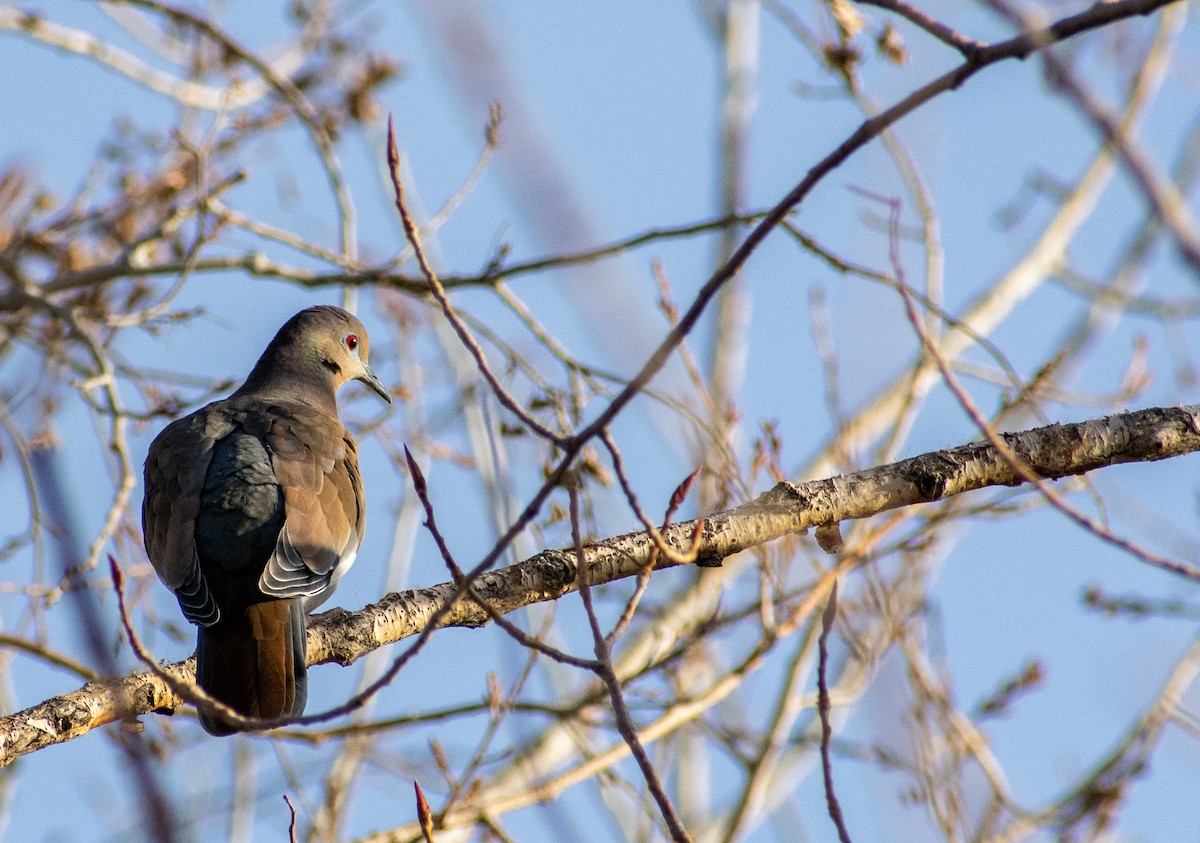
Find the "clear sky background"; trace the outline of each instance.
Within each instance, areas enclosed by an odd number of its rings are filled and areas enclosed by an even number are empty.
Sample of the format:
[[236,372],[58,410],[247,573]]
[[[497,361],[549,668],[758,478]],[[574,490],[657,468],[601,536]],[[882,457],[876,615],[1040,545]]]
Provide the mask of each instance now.
[[[428,244],[440,270],[478,272],[505,242],[517,261],[718,216],[720,55],[704,3],[557,3],[536,1],[475,3],[346,3],[341,6],[371,34],[370,43],[403,61],[401,77],[383,89],[417,207],[428,216],[459,188],[480,152],[487,101],[500,98],[507,113],[500,150],[477,186]],[[1038,806],[1105,755],[1154,696],[1195,635],[1194,621],[1109,619],[1081,605],[1084,588],[1196,602],[1195,585],[1151,569],[1046,510],[981,521],[944,540],[932,599],[942,638],[933,648],[956,681],[957,703],[967,711],[1030,658],[1042,661],[1048,681],[987,730],[1018,800]],[[1071,184],[1096,152],[1098,135],[1065,101],[1047,94],[1037,60],[998,65],[918,111],[897,128],[937,205],[948,309],[959,312],[1030,247],[1055,209],[1051,198],[1030,193],[1031,178]],[[815,291],[825,296],[837,350],[842,407],[855,410],[910,363],[917,345],[895,292],[832,272],[778,232],[751,259],[743,275],[752,317],[741,409],[743,456],[762,419],[778,423],[784,467],[796,480],[832,431],[809,305]],[[0,30],[0,167],[21,166],[63,198],[87,181],[94,151],[124,119],[165,130],[177,119],[176,106],[93,62]],[[659,259],[679,302],[688,302],[714,266],[715,240],[695,239],[653,245],[604,265],[529,278],[512,285],[578,357],[625,375],[635,372],[663,331],[650,263]],[[770,207],[859,124],[861,112],[818,89],[829,84],[775,15],[762,13],[756,109],[749,132],[746,211]],[[176,303],[205,309],[206,317],[154,336],[127,331],[119,349],[127,359],[200,376],[242,378],[281,322],[304,305],[337,301],[336,290],[309,291],[232,272],[193,278]],[[136,810],[111,738],[96,733],[21,760],[2,787],[7,840],[126,840]],[[1098,471],[1091,479],[1113,530],[1192,563],[1200,556],[1196,458]],[[915,226],[917,217],[882,143],[876,141],[823,182],[799,210],[797,225],[834,251],[882,271],[889,270],[881,207],[858,191],[903,198],[903,223]],[[335,249],[338,231],[327,183],[304,136],[290,132],[258,145],[242,164],[252,176],[227,196],[228,204]],[[1169,326],[1129,315],[1115,324],[1070,383],[1083,395],[1111,394],[1143,342],[1152,380],[1127,408],[1195,402],[1198,343],[1190,322]],[[1188,841],[1200,836],[1200,742],[1170,726],[1117,821],[1118,840]],[[447,705],[483,695],[488,671],[513,672],[521,666],[497,630],[442,632],[381,698],[379,714],[433,707],[410,696],[437,693]],[[395,524],[409,491],[377,442],[362,448],[371,525],[356,567],[333,601],[352,610],[385,591],[385,559],[412,524]],[[835,772],[855,840],[924,840],[932,831],[925,810],[902,800],[895,777],[844,758]],[[643,501],[663,501],[694,465],[684,430],[644,401],[615,428]],[[382,176],[383,129],[377,125],[342,138],[338,152],[356,196],[361,256],[384,260],[403,240]],[[991,336],[1018,373],[1030,377],[1088,305],[1056,284],[1043,284]],[[1148,113],[1141,139],[1160,167],[1170,167],[1195,119],[1200,28],[1189,10],[1162,97]],[[76,400],[54,419],[79,534],[89,541],[104,520],[108,480],[85,407]],[[1145,214],[1145,204],[1121,172],[1068,251],[1075,270],[1104,278]],[[497,535],[485,502],[463,469],[438,461],[428,476],[439,517],[462,561],[473,565]],[[412,374],[445,371],[444,353],[430,341],[415,346],[406,361],[366,295],[359,313],[374,336],[373,364],[385,381],[428,390],[422,413],[454,414],[446,382],[406,383]],[[862,70],[864,89],[885,106],[955,64],[953,52],[900,24],[912,54],[903,67],[872,59]],[[1157,18],[1071,44],[1065,52],[1104,97],[1120,91],[1128,57],[1140,55]],[[893,693],[903,686],[902,662],[885,660],[872,688],[854,708],[841,736],[851,741],[905,742]],[[413,818],[405,769],[371,771],[348,838]],[[919,415],[899,457],[962,444],[980,433],[943,389]],[[196,739],[169,768],[169,788],[183,801],[232,775],[231,744]],[[470,77],[442,37],[447,14],[481,18],[509,78]],[[218,16],[230,31],[267,55],[287,31],[274,4],[226,4]],[[568,795],[559,807],[525,811],[512,827],[519,840],[546,839],[557,822],[582,822],[589,840],[617,839],[614,828],[587,828],[588,801]],[[78,686],[75,679],[32,662],[17,667],[2,704],[15,711]],[[824,813],[819,768],[799,765],[791,809],[812,840],[834,839]],[[1197,278],[1163,245],[1143,282],[1157,299],[1195,303]],[[979,39],[1007,38],[1011,31],[980,5],[938,0],[927,11]],[[91,3],[50,0],[37,8],[55,21],[133,46]],[[276,768],[262,775],[259,839],[280,839],[286,826],[285,777]],[[19,471],[8,456],[0,464],[3,536],[21,531],[28,517]],[[426,535],[415,530],[411,567],[396,588],[442,583],[447,575]],[[311,671],[311,711],[343,699],[358,674],[324,666]],[[488,295],[467,293],[459,299],[480,320],[516,337],[515,322]],[[0,395],[21,395],[33,354],[20,350],[0,360]],[[1045,402],[1046,421],[1075,421],[1110,411],[1098,402]],[[598,510],[596,527],[606,536],[636,528],[628,510],[615,497]],[[279,749],[296,768],[326,763],[332,749],[284,743]],[[363,422],[379,409],[353,385],[343,395],[343,416]],[[157,636],[148,641],[161,659],[185,658],[192,644]],[[429,732],[413,728],[395,748],[426,760]],[[904,245],[905,269],[915,285],[925,270],[917,244]],[[159,423],[135,428],[130,448],[139,463]],[[668,369],[654,385],[670,394],[688,390],[681,369]],[[590,656],[582,613],[564,604],[559,618],[579,618],[575,650]],[[786,824],[765,823],[749,840],[792,840]],[[968,383],[986,412],[998,405],[994,386]],[[20,582],[31,560],[6,560],[0,578]],[[33,430],[38,406],[13,406],[18,425]],[[0,616],[19,615],[24,597],[0,595]],[[795,3],[792,10],[819,29],[816,5]],[[54,645],[70,650],[74,629],[54,626]],[[445,444],[466,450],[464,431],[445,426]],[[154,600],[163,615],[174,611],[174,600],[160,587]],[[711,326],[706,324],[693,343],[703,360]],[[755,715],[753,685],[738,703]],[[1001,215],[1009,206],[1024,209],[1011,225]],[[519,499],[534,489],[532,475],[519,483]]]

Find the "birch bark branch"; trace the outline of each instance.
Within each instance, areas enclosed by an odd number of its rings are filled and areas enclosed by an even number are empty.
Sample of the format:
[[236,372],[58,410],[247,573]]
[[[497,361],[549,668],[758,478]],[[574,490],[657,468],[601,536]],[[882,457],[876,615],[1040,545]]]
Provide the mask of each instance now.
[[[986,487],[1022,485],[1021,475],[991,444],[973,443],[846,475],[798,484],[783,482],[742,506],[705,517],[697,564],[715,566],[729,555],[815,526],[868,517],[895,508],[931,502]],[[1200,451],[1200,404],[1175,408],[1153,408],[1071,424],[1057,424],[1004,435],[1005,442],[1037,476],[1052,480],[1122,463],[1158,461]],[[167,713],[184,704],[164,679],[149,671],[102,682],[90,682],[78,689],[0,719],[0,767],[40,749],[81,736],[102,725],[157,712]],[[337,609],[312,618],[308,630],[308,662],[350,664],[373,650],[421,632],[457,586],[450,582],[426,588],[394,593],[353,613]],[[498,615],[536,603],[553,600],[578,589],[575,552],[551,548],[513,566],[480,575],[473,587]],[[585,576],[593,586],[638,575],[650,557],[653,541],[640,531],[611,538],[584,547]],[[490,621],[488,609],[463,598],[444,617],[440,626],[482,627]],[[663,536],[681,552],[690,547],[695,521],[673,524]],[[190,659],[164,666],[175,677],[192,680],[195,663]],[[663,561],[658,568],[674,567],[674,563]]]

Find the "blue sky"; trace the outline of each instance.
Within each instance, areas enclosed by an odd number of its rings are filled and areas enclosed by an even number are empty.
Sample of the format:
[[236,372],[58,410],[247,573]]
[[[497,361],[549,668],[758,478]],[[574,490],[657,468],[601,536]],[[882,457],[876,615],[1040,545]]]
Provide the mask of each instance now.
[[[719,59],[700,4],[497,2],[453,7],[481,17],[510,74],[502,146],[477,187],[429,244],[441,271],[477,272],[504,241],[516,261],[553,250],[527,169],[528,144],[540,140],[561,201],[583,223],[568,234],[590,245],[717,215]],[[943,540],[929,596],[940,620],[939,656],[955,680],[958,703],[968,710],[1029,658],[1043,659],[1049,681],[986,731],[1019,799],[1039,806],[1102,756],[1155,694],[1193,635],[1187,621],[1106,619],[1080,606],[1082,589],[1193,599],[1195,587],[1146,567],[1047,511],[981,521]],[[1046,95],[1036,60],[996,66],[911,116],[898,129],[937,204],[949,308],[964,308],[1037,239],[1055,207],[1043,196],[1011,227],[999,224],[999,210],[1021,199],[1032,174],[1073,182],[1096,150],[1098,136],[1065,102]],[[742,278],[753,304],[742,412],[745,446],[762,420],[775,420],[784,441],[783,465],[798,474],[831,433],[809,310],[814,289],[826,296],[845,410],[854,410],[909,364],[917,345],[894,292],[831,272],[778,233],[751,259]],[[0,31],[5,118],[0,126],[0,166],[22,165],[64,197],[87,179],[94,149],[123,118],[165,130],[178,116],[172,104],[89,62]],[[384,90],[417,206],[429,214],[456,191],[478,156],[493,80],[477,79],[467,94],[428,5],[347,4],[372,31],[374,44],[403,60],[403,75]],[[579,358],[623,374],[634,373],[663,329],[650,265],[659,259],[680,303],[687,302],[713,267],[713,240],[660,243],[603,265],[514,281],[513,287]],[[803,84],[830,84],[780,24],[763,14],[757,108],[749,135],[747,210],[771,206],[858,124],[862,115],[842,100],[808,94]],[[127,332],[119,346],[127,358],[197,375],[244,376],[277,326],[300,306],[336,299],[336,291],[304,292],[287,285],[229,273],[192,279],[177,304],[206,307],[207,318],[154,337]],[[132,808],[109,737],[93,734],[19,762],[7,833],[12,840],[119,838]],[[1115,530],[1184,559],[1197,556],[1195,458],[1105,470],[1091,478]],[[291,130],[253,147],[242,163],[252,175],[227,197],[231,205],[335,249],[337,228],[327,185],[302,134]],[[904,194],[892,163],[877,141],[825,180],[800,209],[796,222],[823,244],[866,265],[887,271],[887,237],[874,221],[882,211],[855,188],[890,197]],[[1153,382],[1129,407],[1189,403],[1195,392],[1177,365],[1198,351],[1187,322],[1170,332],[1144,318],[1124,317],[1104,339],[1071,383],[1084,394],[1114,390],[1142,338]],[[441,704],[409,697],[433,687],[448,702],[479,698],[488,671],[515,672],[522,661],[500,632],[441,632],[379,704],[383,712],[413,711]],[[1191,790],[1200,772],[1200,745],[1170,726],[1149,776],[1137,782],[1117,828],[1128,839],[1185,840],[1200,818]],[[655,414],[643,400],[615,428],[643,500],[662,501],[694,466],[684,425]],[[359,562],[334,599],[349,609],[377,599],[406,486],[376,442],[362,448],[372,520]],[[922,810],[901,803],[896,777],[844,759],[836,771],[855,840],[918,839],[931,829]],[[376,126],[343,137],[338,152],[356,197],[361,255],[382,258],[398,250],[402,238],[381,176],[382,134]],[[1028,378],[1055,348],[1084,305],[1072,294],[1044,284],[992,336],[1017,371]],[[1145,207],[1121,173],[1068,251],[1074,268],[1103,278]],[[108,501],[90,492],[105,472],[88,416],[76,400],[54,419],[83,536],[98,530]],[[495,536],[485,502],[471,476],[447,462],[429,470],[433,498],[463,560],[478,559]],[[1178,41],[1174,74],[1147,118],[1143,141],[1159,166],[1170,166],[1197,110],[1185,77],[1200,47],[1191,21]],[[864,88],[886,105],[954,64],[951,51],[901,25],[913,58],[903,68],[872,60],[863,70]],[[844,736],[850,741],[904,741],[895,718],[903,664],[885,661],[879,679],[852,714]],[[366,781],[350,825],[354,835],[411,820],[405,773],[390,769]],[[956,445],[979,436],[970,419],[940,390],[917,419],[900,456]],[[232,742],[214,746],[194,737],[170,767],[172,792],[193,795],[229,776]],[[33,663],[14,667],[13,708],[74,688],[76,681]],[[1120,88],[1108,54],[1123,45],[1103,35],[1072,44],[1075,59],[1105,96]],[[1195,278],[1162,246],[1144,282],[1159,299],[1195,299]],[[425,337],[413,349],[430,389],[424,412],[452,414],[442,351]],[[251,46],[268,50],[286,31],[271,15],[226,6],[221,19]],[[268,752],[261,754],[260,834],[285,828],[284,783]],[[376,334],[374,366],[393,384],[412,370],[367,299],[362,318]],[[812,840],[830,839],[818,777],[809,770],[792,799]],[[1008,31],[980,7],[938,2],[928,11],[984,40]],[[53,3],[42,11],[61,24],[92,28],[133,47],[88,4]],[[487,294],[467,292],[458,300],[480,320],[518,338],[515,321]],[[407,586],[448,579],[424,533],[417,535]],[[313,671],[313,709],[345,697],[351,673],[324,666]],[[474,738],[415,729],[388,743],[424,762],[429,735],[468,746]],[[635,529],[629,511],[615,499],[602,502],[596,521],[604,535]],[[0,392],[21,392],[28,352],[0,361]],[[521,839],[538,839],[557,814],[533,808],[513,821]],[[1097,405],[1046,402],[1048,421],[1069,421],[1098,415]],[[285,745],[296,768],[327,764],[331,750]],[[21,479],[9,459],[0,463],[0,496],[21,501]],[[589,655],[578,606],[564,604],[559,617],[578,620],[572,643]],[[348,391],[350,419],[371,419],[377,408]],[[915,284],[923,272],[920,249],[905,245],[906,272]],[[130,449],[138,463],[157,425],[135,429]],[[183,658],[191,644],[152,640],[161,658]],[[670,394],[688,388],[677,367],[654,384]],[[1155,18],[1123,29],[1131,44],[1145,44]],[[985,411],[997,406],[997,389],[969,383]],[[787,832],[767,822],[749,839],[784,840]],[[445,442],[466,449],[466,435],[448,424]],[[154,603],[165,616],[174,601],[160,588]],[[703,360],[709,337],[707,324],[693,342]],[[19,599],[0,598],[6,617],[21,611]],[[21,406],[17,422],[32,426],[36,407]],[[588,797],[569,796],[566,812],[589,807]],[[72,632],[55,627],[52,637],[65,648]],[[536,477],[520,476],[519,493],[527,496]],[[904,200],[904,222],[916,224],[912,203]],[[588,839],[618,839],[610,826]],[[62,793],[47,812],[44,793]]]

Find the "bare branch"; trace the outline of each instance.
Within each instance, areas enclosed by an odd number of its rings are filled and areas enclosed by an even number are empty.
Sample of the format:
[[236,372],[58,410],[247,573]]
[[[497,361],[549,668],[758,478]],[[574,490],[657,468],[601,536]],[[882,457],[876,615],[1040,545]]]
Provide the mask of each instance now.
[[[851,474],[802,484],[780,483],[751,503],[707,517],[696,559],[712,564],[732,554],[824,523],[863,518],[900,507],[928,503],[982,488],[1023,484],[1022,476],[994,445],[978,442]],[[1028,469],[1047,480],[1077,475],[1116,464],[1155,461],[1200,451],[1200,406],[1149,409],[1074,424],[1054,425],[1001,436]],[[355,612],[332,610],[314,618],[309,627],[309,664],[335,662],[346,666],[379,647],[430,631],[430,625],[476,627],[487,625],[491,615],[452,582],[395,594]],[[0,720],[0,766],[38,749],[81,736],[97,726],[146,713],[172,710],[184,702],[163,679],[151,673],[138,673],[111,682],[93,683]],[[492,611],[506,613],[577,590],[580,580],[594,585],[639,575],[656,544],[648,534],[640,531],[585,546],[581,569],[570,550],[548,550],[508,568],[479,574],[472,583]],[[672,524],[663,536],[670,545],[681,550],[692,545],[695,521]],[[191,659],[162,668],[184,688],[192,679],[195,664]],[[668,559],[661,559],[658,567],[675,567]]]

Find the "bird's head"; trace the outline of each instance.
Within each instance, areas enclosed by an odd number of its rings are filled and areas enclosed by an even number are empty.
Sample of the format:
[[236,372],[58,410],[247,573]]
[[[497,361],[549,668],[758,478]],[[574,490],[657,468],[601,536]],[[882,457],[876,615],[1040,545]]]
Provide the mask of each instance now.
[[356,380],[365,384],[388,403],[392,401],[390,394],[369,366],[369,338],[365,328],[357,318],[340,308],[321,307],[310,310],[323,311],[316,321],[316,349],[321,362],[333,375],[335,391],[348,380]]
[[317,357],[323,367],[332,375],[335,392],[345,383],[351,380],[362,382],[390,404],[392,399],[388,391],[369,367],[369,339],[366,329],[356,317],[342,309],[329,306],[318,306],[301,312],[294,318],[307,317],[306,321]]
[[309,391],[317,384],[326,383],[334,395],[347,381],[356,380],[362,382],[390,404],[391,396],[369,366],[369,339],[366,329],[358,319],[347,311],[334,306],[316,306],[297,313],[283,326],[267,348],[242,390],[278,392],[290,388]]

